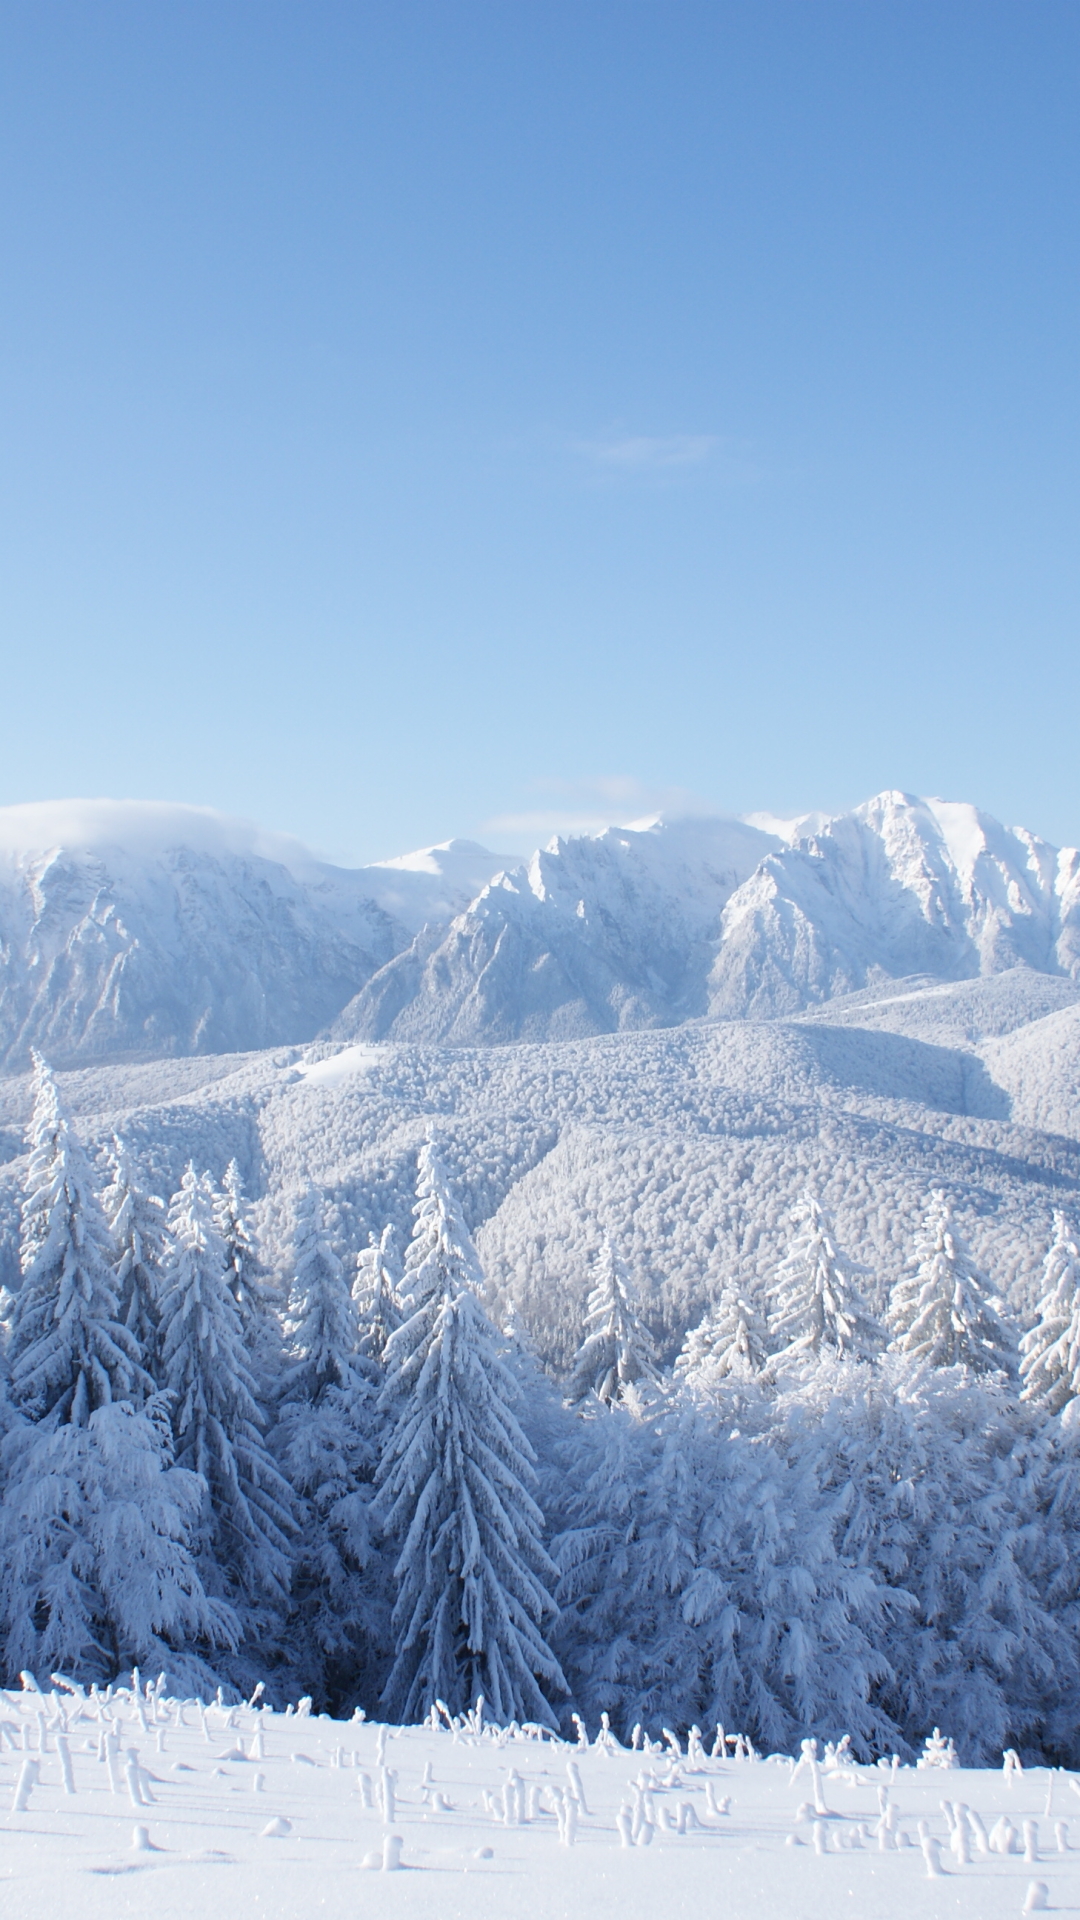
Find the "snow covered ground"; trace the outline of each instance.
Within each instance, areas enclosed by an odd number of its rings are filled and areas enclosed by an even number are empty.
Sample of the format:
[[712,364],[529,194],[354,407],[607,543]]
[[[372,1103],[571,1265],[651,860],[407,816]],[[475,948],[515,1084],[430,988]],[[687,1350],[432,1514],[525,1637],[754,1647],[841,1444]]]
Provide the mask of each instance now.
[[[621,1920],[718,1914],[736,1920],[910,1920],[911,1915],[996,1920],[1031,1910],[1031,1887],[1044,1887],[1050,1911],[1080,1910],[1080,1785],[1064,1772],[965,1771],[824,1764],[815,1779],[807,1762],[711,1757],[712,1737],[699,1754],[645,1753],[464,1729],[398,1728],[136,1697],[123,1688],[107,1696],[0,1694],[0,1882],[4,1912],[30,1920],[73,1914],[81,1920],[257,1916],[262,1920],[349,1920],[364,1913],[438,1920],[571,1920],[571,1916],[618,1914]],[[26,1797],[18,1789],[26,1775],[40,1777]],[[964,1844],[949,1843],[958,1819]],[[382,1866],[400,1852],[398,1871]]]

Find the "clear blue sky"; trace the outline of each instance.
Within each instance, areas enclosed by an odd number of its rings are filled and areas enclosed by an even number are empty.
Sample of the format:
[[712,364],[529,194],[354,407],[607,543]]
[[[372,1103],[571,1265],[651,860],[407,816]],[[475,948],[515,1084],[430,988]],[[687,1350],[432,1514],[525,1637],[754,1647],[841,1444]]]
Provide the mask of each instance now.
[[631,813],[683,793],[726,810],[838,808],[887,785],[969,799],[1060,841],[1080,838],[1080,407],[1080,9],[1074,0],[653,0],[348,0],[8,0],[0,16],[0,803],[76,794],[189,800],[244,814],[354,861],[459,833],[523,847],[556,819]]

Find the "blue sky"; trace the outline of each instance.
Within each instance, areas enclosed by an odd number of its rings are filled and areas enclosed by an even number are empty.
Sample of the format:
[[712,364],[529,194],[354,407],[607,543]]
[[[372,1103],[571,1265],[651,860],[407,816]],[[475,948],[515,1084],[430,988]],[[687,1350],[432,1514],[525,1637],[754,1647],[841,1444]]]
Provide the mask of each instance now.
[[488,3],[38,0],[0,7],[0,803],[76,794],[187,800],[250,816],[351,862],[459,833],[522,849],[557,825],[691,803],[729,810],[839,808],[888,785],[971,800],[1060,841],[1080,839],[1078,449],[1080,9],[1043,0],[783,0]]

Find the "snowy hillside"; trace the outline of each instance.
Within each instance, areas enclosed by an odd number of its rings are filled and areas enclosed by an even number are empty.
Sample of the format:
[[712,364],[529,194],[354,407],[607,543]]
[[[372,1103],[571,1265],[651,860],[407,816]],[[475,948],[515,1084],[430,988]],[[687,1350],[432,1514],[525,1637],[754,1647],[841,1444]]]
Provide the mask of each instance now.
[[[721,1752],[714,1728],[696,1745],[657,1738],[634,1750],[605,1741],[597,1725],[571,1743],[467,1724],[397,1727],[180,1701],[149,1687],[137,1698],[129,1682],[108,1695],[14,1693],[3,1699],[11,1745],[0,1758],[0,1789],[15,1804],[5,1814],[5,1872],[11,1909],[23,1920],[50,1920],[68,1910],[87,1920],[186,1920],[192,1911],[288,1920],[313,1912],[340,1920],[365,1912],[450,1920],[553,1920],[618,1912],[628,1920],[753,1911],[763,1920],[958,1916],[960,1920],[1019,1920],[1033,1885],[1044,1890],[1040,1904],[1064,1912],[1074,1904],[1077,1812],[1071,1777],[1043,1768],[1019,1772],[858,1765],[835,1749],[811,1759],[749,1756],[731,1729]],[[101,1750],[115,1727],[118,1758]]]
[[[1027,1110],[973,1044],[854,1025],[849,1004],[845,1020],[727,1023],[571,1042],[460,1050],[372,1044],[85,1069],[61,1075],[62,1089],[90,1143],[123,1132],[156,1191],[173,1192],[189,1157],[219,1175],[235,1154],[272,1239],[286,1233],[291,1195],[310,1179],[331,1197],[353,1250],[391,1220],[403,1242],[411,1221],[416,1155],[433,1116],[501,1312],[518,1309],[544,1358],[564,1365],[576,1342],[591,1262],[605,1233],[628,1262],[664,1351],[670,1354],[728,1277],[759,1289],[783,1248],[792,1204],[810,1180],[836,1213],[842,1237],[871,1268],[879,1301],[898,1276],[929,1187],[946,1187],[997,1287],[1027,1308],[1056,1208],[1080,1196],[1080,1100],[1060,1095],[1051,1131],[1035,1132]],[[0,1081],[0,1220],[0,1258],[14,1259],[15,1200],[31,1094],[28,1077]],[[1080,1034],[1069,1010],[1020,1026],[1011,1043],[1026,1046],[1031,1085],[1063,1086],[1080,1061]],[[960,988],[968,1028],[1001,1025],[1009,976]],[[1057,1081],[1039,1073],[1038,1047],[1045,1036],[1062,1065]],[[918,1006],[924,991],[895,1004]],[[1070,982],[1044,984],[1074,994]]]
[[419,927],[453,917],[501,862],[472,843],[453,842],[387,866],[347,872],[318,862],[298,844],[200,809],[111,802],[76,802],[0,809],[0,1065],[22,1066],[35,1045],[59,1062],[122,1055],[165,1056],[250,1048],[309,1039],[330,1020],[363,982],[408,942]]
[[427,930],[372,978],[330,1029],[333,1038],[395,1038],[463,1044],[563,1037],[672,1024],[692,1017],[771,1019],[889,979],[925,974],[945,982],[996,974],[1019,966],[1070,979],[1080,973],[1080,854],[1057,851],[1024,830],[1005,829],[975,808],[887,793],[831,821],[770,822],[776,833],[741,823],[705,820],[664,822],[554,843],[526,867],[500,877],[445,931]]

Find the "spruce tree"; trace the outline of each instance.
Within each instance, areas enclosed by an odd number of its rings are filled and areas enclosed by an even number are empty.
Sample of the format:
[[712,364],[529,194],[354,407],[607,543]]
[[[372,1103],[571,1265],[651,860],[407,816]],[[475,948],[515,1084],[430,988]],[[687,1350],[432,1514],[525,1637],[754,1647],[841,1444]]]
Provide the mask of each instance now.
[[881,1329],[866,1307],[856,1281],[867,1272],[842,1251],[836,1239],[831,1216],[809,1189],[794,1215],[797,1231],[790,1248],[777,1271],[771,1293],[774,1310],[770,1320],[770,1336],[777,1357],[819,1356],[830,1351],[847,1358],[871,1358],[880,1345]]
[[321,1195],[313,1187],[301,1196],[296,1215],[292,1254],[290,1358],[283,1377],[274,1449],[301,1503],[299,1539],[293,1570],[291,1611],[285,1640],[294,1684],[333,1710],[345,1709],[370,1692],[385,1635],[378,1557],[372,1545],[369,1512],[375,1456],[373,1437],[376,1367],[357,1351],[358,1318],[341,1260],[330,1243]]
[[916,1237],[907,1274],[894,1288],[888,1316],[893,1348],[907,1358],[935,1367],[965,1365],[977,1372],[1012,1371],[1015,1363],[1012,1339],[997,1311],[986,1277],[978,1269],[969,1248],[956,1227],[944,1191],[933,1190],[926,1219]]
[[429,1296],[468,1287],[480,1292],[483,1276],[473,1243],[460,1209],[448,1185],[434,1138],[430,1134],[418,1154],[414,1228],[406,1251],[400,1293],[404,1310],[421,1306]]
[[127,1147],[117,1136],[114,1140],[113,1175],[101,1198],[117,1254],[115,1281],[119,1302],[119,1318],[138,1342],[148,1371],[156,1380],[159,1374],[158,1331],[161,1280],[166,1238],[165,1209],[161,1199],[144,1191],[134,1172]]
[[248,1612],[283,1603],[289,1578],[288,1546],[293,1527],[291,1492],[263,1443],[264,1420],[245,1353],[240,1311],[231,1287],[227,1250],[215,1222],[213,1187],[189,1165],[169,1211],[170,1248],[167,1256],[161,1304],[160,1336],[164,1381],[172,1396],[178,1464],[201,1474],[208,1490],[202,1538],[203,1566],[214,1569],[221,1589]]
[[393,1227],[388,1224],[377,1241],[373,1233],[369,1245],[358,1256],[357,1275],[353,1290],[358,1312],[358,1346],[360,1351],[378,1366],[382,1365],[388,1340],[402,1323],[402,1311],[391,1263]]
[[262,1316],[264,1305],[259,1279],[259,1265],[250,1208],[245,1196],[238,1162],[235,1157],[228,1164],[220,1189],[213,1196],[214,1222],[224,1244],[229,1286],[246,1325]]
[[1020,1377],[1023,1383],[1021,1398],[1056,1416],[1080,1391],[1080,1252],[1071,1236],[1063,1212],[1055,1211],[1053,1218],[1054,1236],[1043,1263],[1041,1294],[1037,1310],[1037,1321],[1021,1339]]
[[688,1332],[676,1365],[676,1373],[690,1384],[714,1386],[722,1382],[751,1379],[765,1367],[767,1354],[767,1331],[760,1313],[735,1285],[724,1286],[719,1302],[709,1310],[697,1327]]
[[416,1720],[439,1698],[455,1712],[470,1708],[482,1694],[496,1720],[554,1720],[547,1692],[565,1692],[565,1683],[542,1629],[556,1609],[548,1587],[556,1573],[543,1544],[544,1518],[534,1496],[536,1481],[533,1451],[515,1415],[515,1383],[498,1350],[498,1337],[480,1304],[475,1287],[482,1277],[477,1257],[430,1142],[421,1156],[420,1196],[407,1270],[412,1277],[411,1314],[389,1341],[383,1403],[394,1420],[378,1471],[378,1513],[395,1551],[394,1659],[383,1697],[388,1710],[404,1721]]
[[166,1669],[173,1691],[210,1693],[219,1677],[192,1646],[228,1652],[238,1644],[239,1624],[231,1607],[205,1593],[193,1553],[204,1492],[197,1475],[174,1466],[166,1396],[155,1396],[139,1411],[124,1403],[102,1404],[83,1424],[17,1423],[4,1441],[5,1497],[0,1516],[0,1608],[4,1621],[6,1670],[61,1670],[86,1682],[105,1682],[136,1663],[154,1672]]
[[22,1215],[22,1285],[13,1304],[8,1354],[13,1402],[28,1418],[85,1426],[94,1410],[118,1400],[138,1398],[153,1389],[136,1336],[119,1321],[114,1272],[116,1253],[83,1149],[61,1103],[52,1075],[40,1056],[35,1056],[35,1105],[31,1128],[28,1188]]
[[605,1237],[597,1260],[595,1283],[588,1297],[582,1343],[575,1358],[567,1388],[567,1401],[575,1405],[591,1393],[608,1408],[624,1396],[627,1387],[655,1384],[658,1378],[654,1343],[638,1312],[626,1266]]
[[289,1364],[282,1383],[284,1398],[316,1403],[330,1385],[347,1385],[356,1369],[358,1326],[356,1307],[349,1290],[342,1261],[333,1248],[326,1225],[323,1197],[313,1186],[302,1194],[296,1208],[291,1256]]

